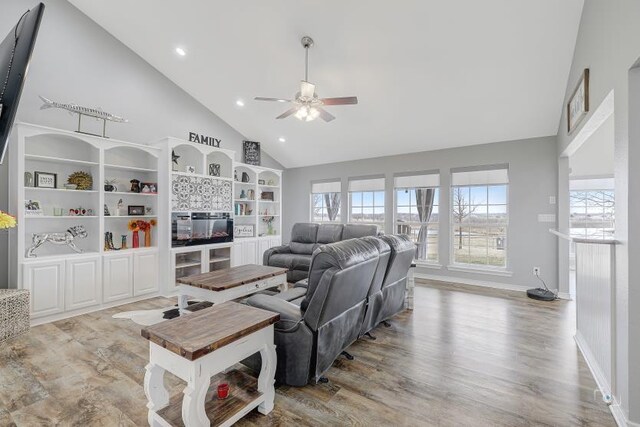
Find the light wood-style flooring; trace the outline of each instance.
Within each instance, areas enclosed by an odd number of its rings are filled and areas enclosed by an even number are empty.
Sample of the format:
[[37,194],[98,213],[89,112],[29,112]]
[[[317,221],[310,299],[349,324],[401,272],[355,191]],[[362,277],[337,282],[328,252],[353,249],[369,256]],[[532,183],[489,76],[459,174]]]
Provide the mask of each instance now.
[[[415,293],[415,310],[402,313],[392,320],[390,329],[381,326],[374,330],[377,340],[362,339],[348,349],[357,359],[349,361],[341,357],[328,372],[329,383],[298,388],[278,386],[274,411],[267,417],[253,411],[238,424],[251,425],[474,426],[616,426],[602,399],[594,397],[595,383],[573,340],[574,305],[566,300],[547,303],[528,300],[523,294],[424,281]],[[144,368],[148,359],[148,342],[139,335],[141,327],[128,320],[111,319],[112,314],[124,311],[165,307],[175,302],[161,297],[133,305],[123,306],[35,327],[26,335],[0,345],[0,426],[46,426],[50,425],[105,426],[147,426],[146,400],[143,390]],[[174,376],[166,375],[172,393],[180,393],[183,386]]]

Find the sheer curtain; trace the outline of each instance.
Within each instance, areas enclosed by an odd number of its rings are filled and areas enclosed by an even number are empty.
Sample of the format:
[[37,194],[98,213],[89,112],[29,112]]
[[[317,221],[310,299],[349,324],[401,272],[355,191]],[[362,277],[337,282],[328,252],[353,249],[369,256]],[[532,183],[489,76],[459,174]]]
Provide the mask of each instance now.
[[431,188],[416,188],[415,191],[417,208],[420,224],[420,228],[417,241],[417,250],[416,259],[421,260],[426,260],[428,251],[428,222],[432,214],[435,189]]

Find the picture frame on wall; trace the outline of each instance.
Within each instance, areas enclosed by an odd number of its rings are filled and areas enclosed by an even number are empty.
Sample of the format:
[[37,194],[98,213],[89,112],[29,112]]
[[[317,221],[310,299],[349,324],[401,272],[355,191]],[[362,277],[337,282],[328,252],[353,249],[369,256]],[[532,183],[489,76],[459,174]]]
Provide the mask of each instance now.
[[57,174],[53,173],[34,171],[34,186],[41,188],[49,188],[53,189],[57,188]]
[[570,98],[567,104],[567,119],[568,133],[571,134],[577,127],[584,118],[585,118],[589,111],[589,69],[584,69],[579,81]]
[[261,155],[260,142],[252,141],[243,141],[243,162],[249,165],[260,166],[261,162]]

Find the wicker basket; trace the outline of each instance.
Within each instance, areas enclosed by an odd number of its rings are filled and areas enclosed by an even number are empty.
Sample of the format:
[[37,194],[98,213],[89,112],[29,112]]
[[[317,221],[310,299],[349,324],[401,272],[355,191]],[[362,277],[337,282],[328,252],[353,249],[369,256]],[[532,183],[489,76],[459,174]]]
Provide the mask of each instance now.
[[30,295],[28,290],[0,290],[0,343],[27,332],[30,327],[30,316],[29,312],[30,304]]

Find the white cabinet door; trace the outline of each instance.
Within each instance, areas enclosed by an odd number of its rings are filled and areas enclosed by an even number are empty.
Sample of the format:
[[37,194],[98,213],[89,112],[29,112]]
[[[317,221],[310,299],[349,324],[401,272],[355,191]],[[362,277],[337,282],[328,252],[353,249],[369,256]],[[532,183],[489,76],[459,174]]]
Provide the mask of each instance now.
[[100,257],[94,257],[90,258],[66,260],[66,281],[65,304],[66,310],[73,310],[100,304],[102,300],[102,281]]
[[263,260],[264,252],[268,250],[270,247],[270,240],[268,239],[261,239],[259,240],[258,249],[258,264],[261,265],[263,264]]
[[158,290],[158,252],[151,252],[149,253],[134,253],[134,260],[133,272],[134,293],[135,296],[154,292]]
[[250,240],[243,243],[243,264],[255,264],[262,265],[262,259],[258,257],[258,246],[256,240]]
[[278,237],[274,237],[269,240],[270,244],[270,248],[273,247],[280,246],[282,241],[281,237],[279,235]]
[[236,241],[233,245],[231,251],[231,266],[234,267],[238,266],[243,265],[243,250],[244,246],[242,242],[238,242]]
[[23,264],[23,271],[24,288],[30,291],[30,309],[33,318],[64,312],[64,291],[65,269],[65,262],[62,260],[48,262]]
[[108,256],[104,257],[103,276],[104,302],[109,302],[131,297],[133,294],[133,289],[132,258],[130,254],[122,255]]

